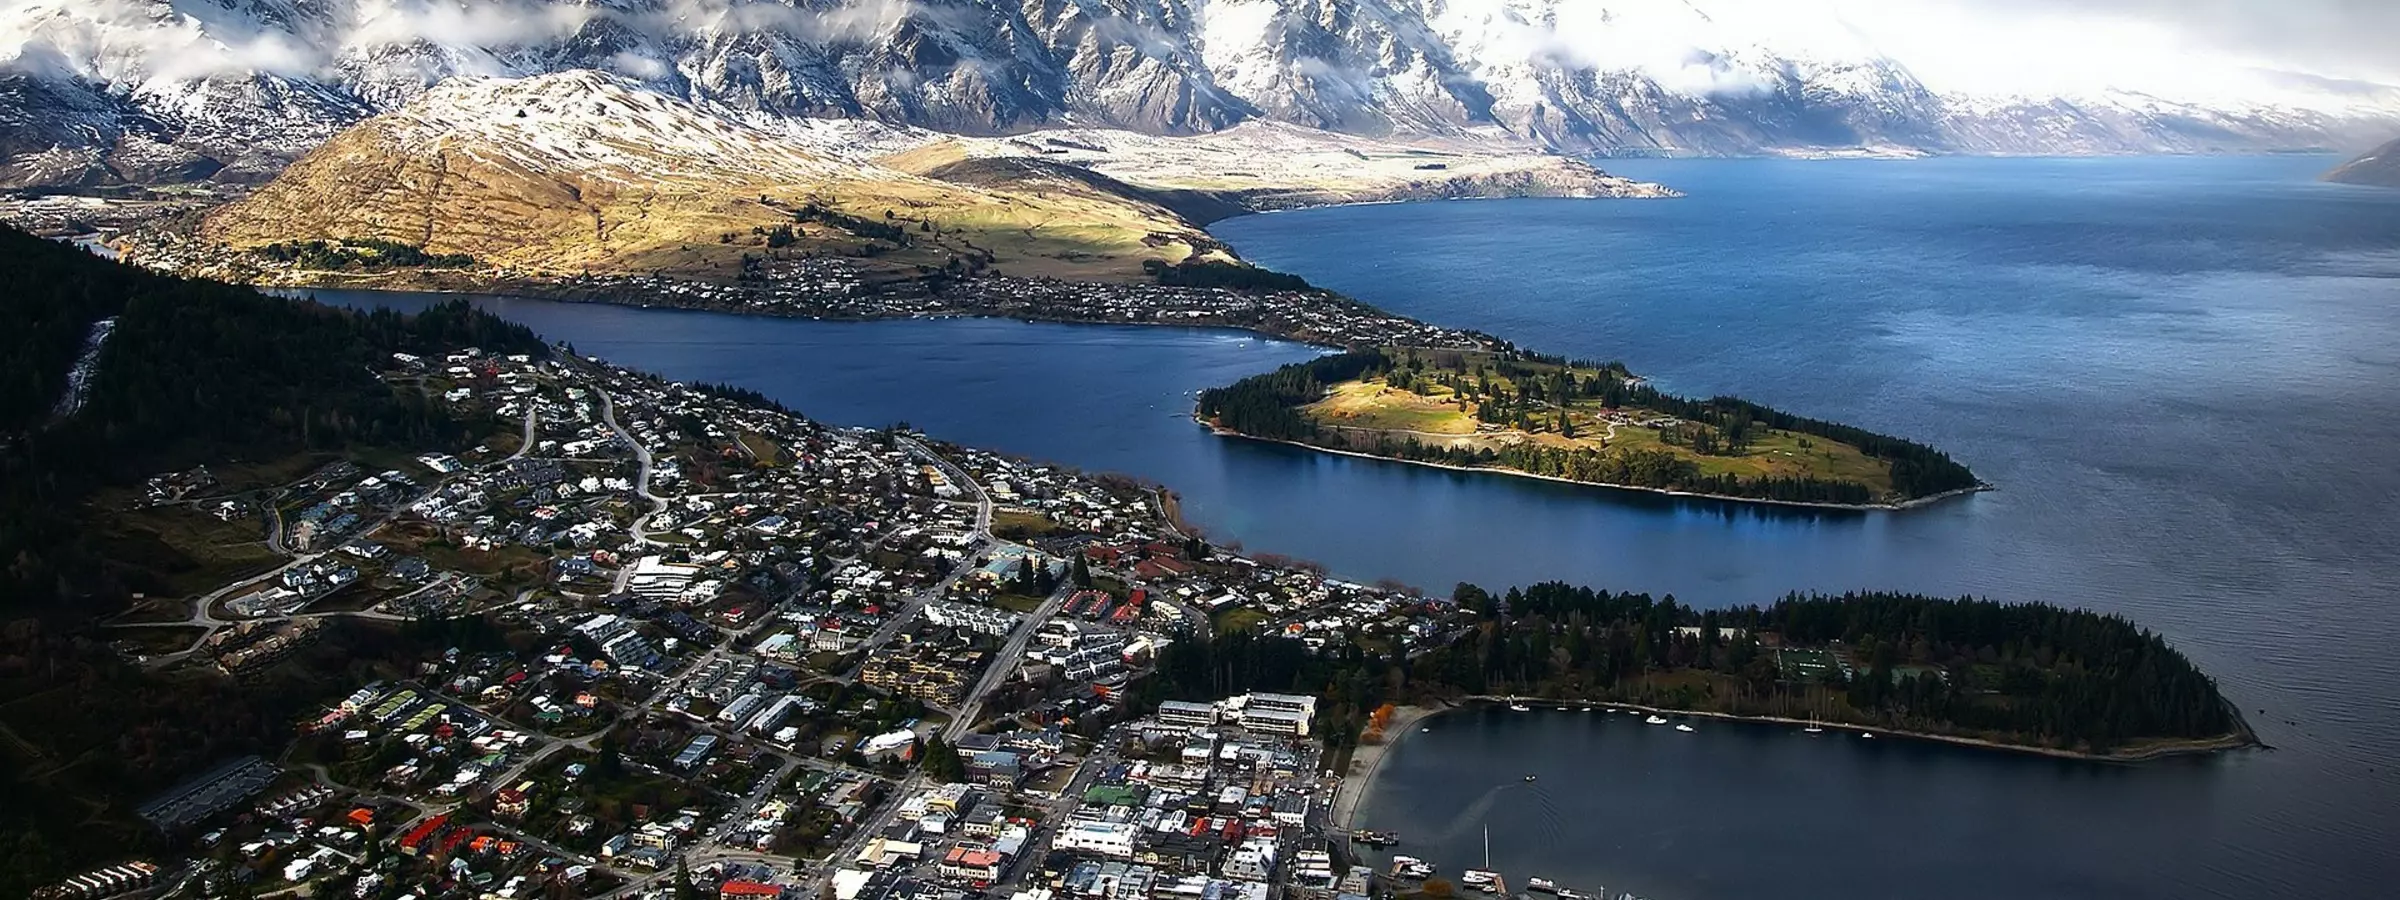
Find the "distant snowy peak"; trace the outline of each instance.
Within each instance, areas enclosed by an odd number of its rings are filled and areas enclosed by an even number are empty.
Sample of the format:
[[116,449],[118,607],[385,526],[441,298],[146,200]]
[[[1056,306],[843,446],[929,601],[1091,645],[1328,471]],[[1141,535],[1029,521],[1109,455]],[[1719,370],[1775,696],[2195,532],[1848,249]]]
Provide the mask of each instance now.
[[2202,152],[2356,146],[2400,129],[2400,89],[2274,73],[2211,70],[2160,90],[1969,94],[1935,88],[1815,0],[539,0],[17,0],[0,8],[0,184],[100,182],[223,170],[217,177],[254,178],[357,120],[399,108],[452,76],[521,77],[589,68],[769,131],[832,117],[958,134],[997,135],[1060,127],[1112,127],[1166,135],[1204,134],[1257,118],[1355,134],[1532,143],[1568,152],[1693,154]]

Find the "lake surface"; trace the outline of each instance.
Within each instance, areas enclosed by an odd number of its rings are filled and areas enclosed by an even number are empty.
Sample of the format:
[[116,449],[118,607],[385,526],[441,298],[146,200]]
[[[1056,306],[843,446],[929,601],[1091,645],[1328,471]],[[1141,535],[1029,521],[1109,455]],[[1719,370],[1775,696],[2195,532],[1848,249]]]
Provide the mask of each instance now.
[[2075,604],[2126,614],[2166,634],[2220,680],[2275,751],[2137,767],[2109,767],[1708,722],[1694,735],[1572,712],[1446,716],[1396,746],[1360,816],[1454,873],[1477,860],[1487,823],[1503,870],[1670,900],[1761,897],[2385,897],[2400,883],[2400,518],[2400,193],[2313,183],[2326,158],[2261,159],[1618,162],[1610,167],[1688,191],[1673,201],[1506,201],[1361,207],[1245,217],[1214,228],[1250,258],[1430,322],[1481,328],[1544,351],[1625,362],[1673,391],[1730,394],[1917,438],[1948,450],[2002,490],[1897,516],[1779,510],[1430,470],[1211,437],[1185,419],[1192,391],[1308,356],[1309,349],[1222,332],[950,320],[853,325],[496,299],[493,307],[581,350],[678,378],[739,382],[837,424],[908,422],[950,439],[1163,481],[1184,495],[1186,513],[1223,541],[1318,560],[1347,577],[1501,585],[1551,579],[1668,593],[1702,606],[1762,602],[1790,589],[1893,588]]

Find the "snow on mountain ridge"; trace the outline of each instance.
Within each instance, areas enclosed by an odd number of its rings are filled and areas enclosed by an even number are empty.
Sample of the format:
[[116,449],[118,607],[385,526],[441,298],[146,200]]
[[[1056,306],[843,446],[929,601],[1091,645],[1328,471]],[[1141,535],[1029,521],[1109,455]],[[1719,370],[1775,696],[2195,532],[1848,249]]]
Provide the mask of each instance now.
[[[462,77],[450,78],[383,120],[390,141],[418,152],[504,153],[516,164],[533,169],[571,169],[618,180],[742,172],[795,181],[824,178],[856,167],[842,161],[811,153],[770,133],[732,122],[622,78],[587,70],[521,79]],[[661,160],[673,160],[670,171],[656,171]]]
[[122,178],[111,148],[129,132],[254,173],[321,141],[342,125],[400,107],[451,75],[526,76],[576,69],[608,70],[664,94],[774,130],[770,121],[842,116],[959,134],[1003,134],[1070,125],[1193,135],[1260,118],[1363,135],[1512,139],[1568,152],[1714,154],[1839,152],[1864,147],[1936,152],[2064,153],[2291,149],[2360,143],[2400,127],[2400,88],[2209,68],[2164,89],[1964,93],[1932,87],[1839,14],[1842,0],[21,0],[0,7],[0,66],[114,108],[30,109],[11,159],[38,152],[67,165],[0,167],[0,183]]

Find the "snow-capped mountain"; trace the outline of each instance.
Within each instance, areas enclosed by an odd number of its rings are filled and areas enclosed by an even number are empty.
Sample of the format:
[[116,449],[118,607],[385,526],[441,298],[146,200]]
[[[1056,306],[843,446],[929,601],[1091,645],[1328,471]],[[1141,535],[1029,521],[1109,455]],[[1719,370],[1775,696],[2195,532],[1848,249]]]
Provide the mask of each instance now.
[[260,176],[349,124],[401,105],[451,75],[530,75],[586,68],[616,72],[659,92],[761,124],[815,117],[865,118],[961,134],[1007,134],[1048,127],[1115,127],[1162,135],[1201,134],[1259,118],[1356,134],[1529,143],[1567,152],[1712,154],[2200,152],[2361,146],[2400,127],[2400,88],[2292,78],[2269,89],[2170,96],[2114,89],[2010,95],[1937,91],[1834,15],[1791,14],[1821,0],[1762,5],[1731,0],[18,0],[0,10],[0,184]]

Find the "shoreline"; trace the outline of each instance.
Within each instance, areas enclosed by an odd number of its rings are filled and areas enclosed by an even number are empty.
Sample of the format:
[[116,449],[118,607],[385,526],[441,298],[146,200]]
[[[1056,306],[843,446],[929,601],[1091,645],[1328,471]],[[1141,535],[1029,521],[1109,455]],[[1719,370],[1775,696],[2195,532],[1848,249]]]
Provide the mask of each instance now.
[[1874,504],[1846,504],[1812,501],[1794,501],[1675,490],[1634,485],[1576,480],[1527,472],[1503,467],[1462,466],[1425,460],[1415,460],[1326,447],[1293,440],[1261,437],[1226,428],[1206,420],[1195,410],[1189,418],[1218,436],[1291,446],[1318,452],[1383,462],[1411,465],[1470,474],[1499,475],[1610,490],[1641,492],[1671,497],[1845,512],[1901,512],[1921,508],[1955,498],[1995,490],[1996,486],[1985,483],[1894,503]]
[[[1865,733],[1992,751],[2084,762],[2134,764],[2187,756],[2201,756],[2251,748],[2272,749],[2258,739],[2238,710],[2228,700],[2225,704],[2237,727],[2232,732],[2212,738],[2180,739],[2124,753],[2096,753],[1932,732],[1879,728],[1851,723],[1818,721],[1813,724],[1829,730]],[[1519,696],[1519,700],[1579,707],[1631,709],[1659,715],[1674,715],[1734,722],[1807,726],[1811,721],[1778,716],[1748,716],[1729,713],[1650,706],[1637,703]],[[1470,695],[1461,699],[1505,706],[1511,698],[1492,695]]]
[[594,295],[554,296],[504,290],[477,290],[329,285],[298,286],[251,283],[246,286],[273,296],[317,302],[316,291],[338,291],[356,293],[426,295],[468,299],[517,299],[573,305],[609,306],[665,312],[780,319],[851,325],[968,320],[1011,321],[1023,324],[1166,329],[1218,334],[1254,340],[1269,340],[1337,352],[1346,349],[1343,345],[1228,323],[1189,323],[1164,321],[1032,316],[1016,312],[951,311],[935,313],[874,315],[814,314],[792,311],[722,309],[714,306],[647,302]]
[[1384,741],[1376,744],[1359,743],[1353,750],[1348,771],[1341,773],[1342,778],[1329,814],[1328,825],[1343,832],[1351,832],[1357,808],[1372,785],[1389,750],[1405,737],[1419,721],[1438,715],[1454,711],[1459,707],[1445,703],[1438,707],[1411,705],[1395,707],[1393,718],[1388,725]]
[[[928,312],[863,313],[696,302],[660,295],[627,294],[623,290],[570,288],[539,279],[502,277],[476,280],[464,287],[446,283],[372,284],[337,280],[260,281],[240,282],[260,292],[295,298],[312,298],[316,291],[415,294],[473,298],[517,298],[558,303],[842,323],[871,323],[970,319],[1003,320],[1031,324],[1143,327],[1230,333],[1254,339],[1279,341],[1337,353],[1376,343],[1349,344],[1304,331],[1272,329],[1210,316],[1181,320],[1129,319],[1098,315],[1044,314],[1020,308],[976,308],[971,305]],[[1386,316],[1394,315],[1342,295],[1317,288],[1316,292]],[[1458,329],[1481,343],[1496,340],[1490,336]]]

